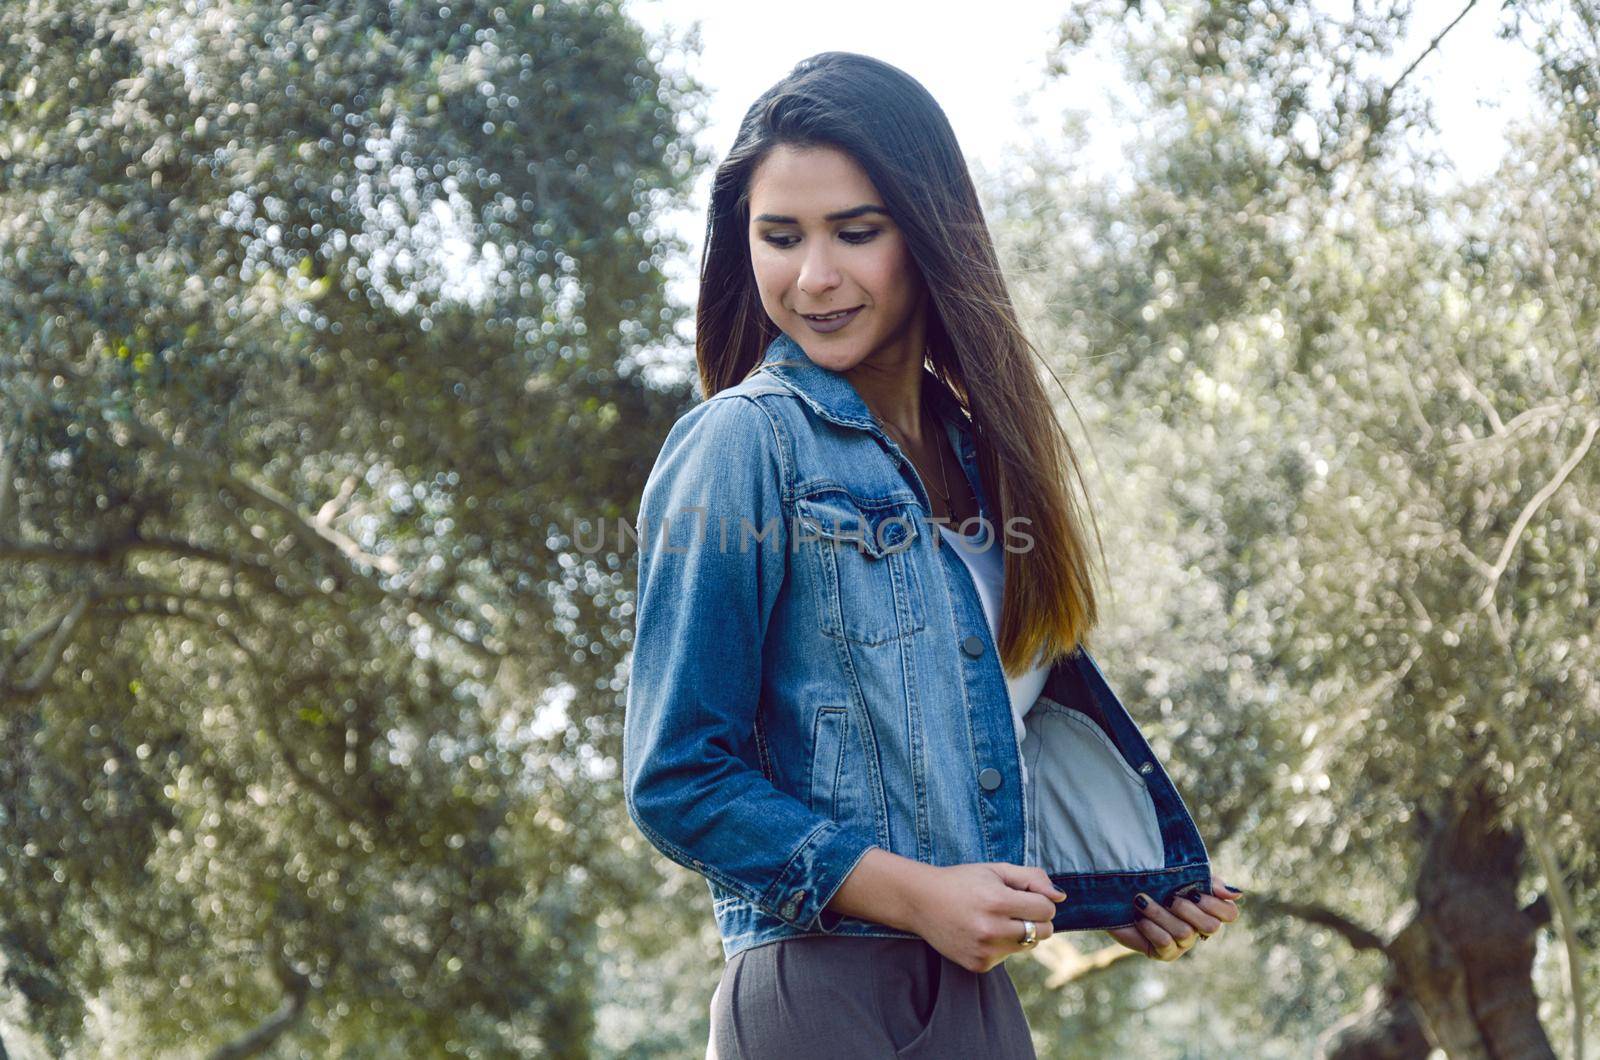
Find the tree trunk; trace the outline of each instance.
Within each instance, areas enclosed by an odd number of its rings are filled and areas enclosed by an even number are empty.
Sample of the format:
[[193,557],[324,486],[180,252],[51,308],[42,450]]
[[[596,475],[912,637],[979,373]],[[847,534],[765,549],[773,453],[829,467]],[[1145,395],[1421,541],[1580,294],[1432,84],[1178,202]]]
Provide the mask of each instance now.
[[1420,813],[1426,851],[1417,878],[1418,911],[1410,923],[1386,946],[1399,987],[1422,1013],[1432,1042],[1454,1060],[1554,1060],[1555,1054],[1538,1017],[1538,999],[1531,983],[1536,933],[1543,920],[1537,908],[1521,909],[1516,895],[1524,847],[1520,831],[1507,831],[1496,823],[1494,798],[1476,783],[1465,792],[1463,801],[1438,818]]
[[1495,822],[1496,799],[1479,784],[1470,785],[1447,812],[1436,815],[1420,810],[1417,815],[1423,855],[1416,879],[1417,909],[1409,923],[1390,940],[1339,912],[1319,905],[1258,895],[1263,907],[1335,930],[1355,949],[1382,951],[1389,965],[1384,982],[1369,989],[1363,1009],[1327,1029],[1320,1037],[1320,1052],[1328,1060],[1424,1060],[1436,1047],[1455,1060],[1554,1060],[1555,1055],[1538,1017],[1532,974],[1536,932],[1551,921],[1551,906],[1545,895],[1519,907],[1515,888],[1521,875],[1524,841],[1519,830],[1506,830]]
[[1405,993],[1391,977],[1385,983],[1373,985],[1366,994],[1366,1004],[1362,1011],[1329,1028],[1321,1037],[1321,1055],[1327,1060],[1426,1060],[1432,1049],[1421,1019]]

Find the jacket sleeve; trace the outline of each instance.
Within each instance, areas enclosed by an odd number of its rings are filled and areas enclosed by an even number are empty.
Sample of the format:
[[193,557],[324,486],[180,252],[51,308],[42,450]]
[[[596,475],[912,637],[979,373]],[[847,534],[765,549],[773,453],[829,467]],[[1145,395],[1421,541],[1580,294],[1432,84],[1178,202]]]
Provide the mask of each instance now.
[[774,787],[760,769],[753,728],[762,684],[763,647],[768,621],[786,574],[790,533],[783,510],[783,462],[772,419],[752,398],[732,395],[705,400],[684,414],[670,431],[645,486],[640,507],[635,637],[625,709],[622,772],[627,810],[643,834],[662,854],[802,930],[833,930],[841,915],[823,908],[873,843]]

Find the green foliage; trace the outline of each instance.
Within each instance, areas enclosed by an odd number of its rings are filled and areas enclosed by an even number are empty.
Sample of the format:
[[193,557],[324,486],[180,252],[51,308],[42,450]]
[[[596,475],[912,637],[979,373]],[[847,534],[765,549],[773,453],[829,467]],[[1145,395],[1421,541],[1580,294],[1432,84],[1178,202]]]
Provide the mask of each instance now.
[[[702,88],[657,69],[659,49],[610,3],[194,3],[40,0],[0,6],[0,741],[0,1035],[11,1055],[699,1055],[720,955],[702,879],[657,857],[627,820],[616,781],[631,602],[631,559],[612,535],[687,393],[645,386],[640,366],[683,316],[661,290],[666,259],[687,252],[655,225],[707,160],[691,144]],[[1447,62],[1451,38],[1394,57],[1409,8],[1391,3],[1338,17],[1295,2],[1080,3],[1063,19],[1057,66],[1091,45],[1119,55],[1145,101],[1127,189],[1084,180],[1070,129],[1001,184],[987,207],[1033,330],[1080,412],[1114,571],[1104,656],[1198,817],[1221,876],[1247,887],[1246,922],[1174,966],[1128,960],[1059,988],[1040,964],[1009,961],[1044,1056],[1304,1056],[1384,972],[1383,958],[1269,902],[1289,899],[1381,934],[1409,915],[1419,852],[1415,823],[1473,782],[1487,784],[1514,825],[1541,834],[1572,897],[1592,1000],[1600,811],[1582,787],[1600,764],[1597,387],[1600,341],[1600,139],[1594,5],[1519,1],[1500,16],[1540,59],[1541,110],[1483,186],[1439,190],[1440,160],[1415,149],[1430,112],[1413,75],[1378,77],[1374,58]],[[1552,1031],[1572,1018],[1553,933],[1536,970]],[[1520,883],[1529,899],[1551,883],[1531,860]]]
[[691,144],[701,87],[658,70],[654,44],[607,2],[401,4],[43,0],[0,7],[0,656],[0,951],[8,1047],[25,1028],[51,1049],[103,1055],[244,1055],[278,1041],[307,1055],[584,1055],[594,1030],[585,1006],[605,963],[586,927],[651,895],[656,859],[612,840],[628,831],[615,781],[629,611],[626,554],[578,552],[569,533],[579,520],[629,511],[662,434],[689,395],[644,386],[634,357],[671,337],[680,314],[661,292],[661,263],[684,250],[652,222],[682,200],[703,159]]
[[[1548,840],[1573,899],[1593,999],[1600,807],[1586,789],[1600,745],[1600,444],[1600,214],[1596,207],[1595,40],[1555,5],[1519,4],[1506,17],[1541,58],[1541,113],[1515,135],[1503,168],[1484,184],[1449,190],[1412,134],[1429,128],[1427,100],[1408,83],[1357,74],[1391,50],[1408,16],[1400,5],[1360,9],[1346,22],[1301,4],[1253,2],[1144,7],[1080,4],[1063,25],[1059,70],[1091,42],[1116,51],[1147,102],[1124,189],[1100,185],[1073,167],[1070,147],[1020,161],[991,210],[1048,359],[1067,383],[1094,446],[1108,542],[1117,542],[1110,662],[1166,747],[1221,873],[1259,896],[1316,907],[1383,935],[1409,913],[1420,850],[1417,820],[1485,781],[1512,827]],[[1026,1003],[1065,1016],[1049,1056],[1093,1056],[1136,1048],[1144,1055],[1302,1055],[1385,968],[1338,935],[1249,903],[1236,939],[1152,1003],[1133,982],[1105,999],[1138,1029],[1096,1030],[1074,987],[1059,1004],[1033,983]],[[1555,1039],[1572,1017],[1555,947],[1539,970]],[[1530,901],[1551,883],[1530,857],[1521,889]],[[1190,1003],[1195,1017],[1167,1030],[1167,1012]],[[1164,969],[1136,976],[1165,985]]]

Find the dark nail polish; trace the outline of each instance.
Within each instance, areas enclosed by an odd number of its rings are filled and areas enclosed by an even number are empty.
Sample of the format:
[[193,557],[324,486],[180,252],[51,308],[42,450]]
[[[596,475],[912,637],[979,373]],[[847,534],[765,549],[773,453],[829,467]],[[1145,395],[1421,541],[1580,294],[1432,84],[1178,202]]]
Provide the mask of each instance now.
[[1225,889],[1236,894],[1243,893],[1242,890],[1232,885],[1224,884]]
[[1135,902],[1139,909],[1143,909],[1147,907],[1148,903],[1148,899],[1142,894],[1136,896]]

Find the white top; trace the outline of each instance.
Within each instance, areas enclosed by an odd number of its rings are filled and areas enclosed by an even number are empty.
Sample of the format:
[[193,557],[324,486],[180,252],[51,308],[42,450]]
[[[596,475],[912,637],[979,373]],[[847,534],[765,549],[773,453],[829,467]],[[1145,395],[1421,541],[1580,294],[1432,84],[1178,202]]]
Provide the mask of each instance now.
[[[1004,547],[991,527],[980,527],[977,533],[971,536],[963,535],[939,522],[938,527],[957,556],[961,558],[971,573],[995,642],[999,639],[998,628],[1004,577]],[[1024,736],[1024,718],[1042,691],[1050,668],[1045,665],[1038,665],[1017,677],[1006,676],[1013,721],[1019,748]],[[1021,765],[1023,780],[1027,777],[1026,765]],[[988,547],[979,549],[986,537]]]

